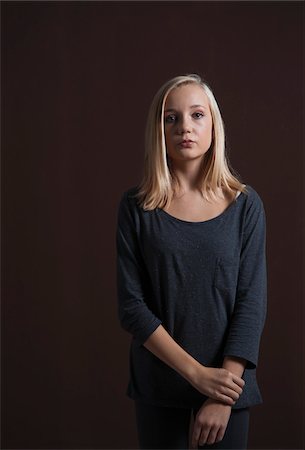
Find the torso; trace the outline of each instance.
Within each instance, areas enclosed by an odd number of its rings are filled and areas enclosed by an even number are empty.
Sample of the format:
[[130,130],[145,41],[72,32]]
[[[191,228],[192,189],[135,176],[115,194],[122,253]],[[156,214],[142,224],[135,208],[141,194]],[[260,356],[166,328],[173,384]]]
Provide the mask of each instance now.
[[[166,212],[176,218],[187,221],[198,222],[209,220],[216,217],[224,212],[232,202],[232,198],[224,194],[217,201],[209,202],[203,198],[199,192],[192,192],[184,194],[181,198],[174,197],[171,202],[170,206],[163,210]],[[240,193],[238,192],[236,196]]]
[[[258,195],[248,186],[248,195],[240,194],[236,203],[224,202],[218,204],[219,208],[213,209],[216,205],[208,204],[199,196],[184,196],[184,202],[175,200],[168,209],[169,214],[161,209],[145,210],[138,205],[134,195],[138,189],[131,190],[130,195],[125,197],[121,212],[120,253],[125,254],[126,270],[120,272],[127,277],[128,282],[123,282],[119,290],[121,296],[129,300],[131,292],[134,298],[142,293],[147,308],[143,308],[143,327],[151,327],[154,322],[148,317],[151,311],[159,319],[170,335],[188,352],[201,363],[213,367],[221,367],[224,349],[238,296],[237,281],[241,282],[240,292],[242,301],[245,297],[245,287],[250,299],[250,309],[253,305],[251,291],[257,289],[249,280],[254,276],[257,282],[259,270],[256,265],[256,258],[247,257],[240,272],[241,251],[245,237],[245,230],[248,234],[263,211]],[[131,345],[131,375],[127,393],[131,398],[143,400],[154,405],[192,408],[196,405],[202,405],[202,395],[177,373],[154,357],[137,339],[133,339]],[[255,378],[255,370],[245,370],[246,385],[237,407],[242,408],[262,402]],[[244,337],[255,331],[248,320],[242,321],[242,315],[239,320],[243,322]],[[237,334],[230,343],[236,342],[236,348],[242,348]],[[135,259],[131,260],[128,255],[132,248],[136,248]],[[213,214],[218,214],[218,218],[209,220]],[[182,222],[174,218],[174,214],[182,218]],[[125,237],[133,244],[128,247]],[[245,351],[249,351],[246,340]],[[250,245],[256,245],[255,239]],[[139,272],[143,278],[138,277]],[[143,271],[137,272],[142,267]]]

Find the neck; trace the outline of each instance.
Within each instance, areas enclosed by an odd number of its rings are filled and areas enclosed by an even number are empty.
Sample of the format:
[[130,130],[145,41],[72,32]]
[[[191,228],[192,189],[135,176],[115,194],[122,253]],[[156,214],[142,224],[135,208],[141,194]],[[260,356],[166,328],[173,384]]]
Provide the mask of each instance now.
[[197,191],[198,189],[198,183],[200,179],[201,167],[203,159],[194,159],[192,160],[186,160],[188,161],[181,160],[171,161],[171,170],[173,174],[176,179],[177,185],[177,189],[180,194],[184,194],[188,192]]

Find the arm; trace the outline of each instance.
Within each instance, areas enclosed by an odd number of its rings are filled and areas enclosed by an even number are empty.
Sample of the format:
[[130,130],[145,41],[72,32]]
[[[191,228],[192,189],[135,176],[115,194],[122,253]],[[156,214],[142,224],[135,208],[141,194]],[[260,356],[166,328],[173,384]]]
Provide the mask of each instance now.
[[147,275],[139,247],[136,234],[137,220],[125,194],[121,200],[119,207],[116,239],[117,247],[117,280],[119,317],[122,327],[134,337],[140,344],[144,346],[156,356],[179,373],[201,392],[211,397],[219,399],[226,403],[233,404],[239,398],[244,382],[241,378],[235,376],[225,369],[217,369],[204,367],[178,345],[161,324],[161,320],[148,308],[146,301],[147,290],[145,290]]
[[[199,445],[212,444],[219,442],[223,439],[231,413],[231,406],[210,398],[202,405],[197,414],[195,419],[192,436],[192,445],[195,449]],[[242,377],[247,361],[244,359],[232,357],[225,357],[223,364],[223,367],[239,377]]]
[[186,379],[199,391],[205,395],[230,405],[233,405],[241,393],[244,382],[241,377],[235,375],[225,368],[217,368],[205,367],[196,360],[181,347],[177,344],[167,332],[161,324],[145,342],[144,346],[160,359],[176,371]]
[[128,198],[127,193],[124,193],[121,199],[118,210],[116,236],[116,255],[117,275],[116,279],[117,283],[118,309],[119,320],[123,329],[132,334],[140,345],[144,343],[151,333],[161,324],[161,320],[150,310],[145,300],[146,296],[148,279],[145,270],[145,264],[141,254],[137,239],[136,226],[137,228],[136,215],[133,208],[130,204]]
[[[235,306],[224,351],[223,367],[241,378],[245,369],[254,369],[257,364],[260,339],[265,320],[266,312],[267,283],[266,268],[265,244],[266,232],[264,206],[255,192],[247,211],[243,226],[243,237],[240,258],[240,266]],[[222,440],[231,414],[231,407],[209,398],[199,410],[195,418],[192,440],[192,446],[202,445],[206,443],[211,444]]]
[[247,362],[246,360],[241,358],[225,356],[223,364],[223,368],[227,369],[228,370],[237,376],[242,377],[246,366]]
[[266,314],[267,292],[266,245],[266,223],[264,208],[261,200],[255,190],[249,199],[243,225],[243,236],[240,254],[240,263],[234,311],[230,323],[230,327],[223,354],[225,356],[234,356],[246,360],[246,369],[253,369],[257,366],[260,340],[265,321]]

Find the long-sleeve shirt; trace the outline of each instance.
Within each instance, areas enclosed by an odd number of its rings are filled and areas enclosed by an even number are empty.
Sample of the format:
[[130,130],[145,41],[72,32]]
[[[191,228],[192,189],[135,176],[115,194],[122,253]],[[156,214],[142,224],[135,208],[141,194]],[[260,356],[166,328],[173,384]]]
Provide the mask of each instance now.
[[266,316],[267,284],[265,245],[266,239],[266,222],[263,204],[258,194],[251,186],[247,185],[247,193],[241,192],[224,212],[211,219],[199,222],[186,221],[175,217],[160,208],[145,210],[139,206],[134,196],[137,191],[137,185],[124,192],[118,206],[116,237],[118,314],[122,327],[132,335],[130,350],[130,375],[126,394],[133,399],[138,399],[154,405],[192,408],[201,406],[207,398],[198,391],[184,378],[144,347],[144,343],[161,323],[178,344],[204,366],[221,367],[225,356],[241,357],[247,361],[243,377],[245,384],[243,392],[233,408],[250,407],[263,401],[257,384],[256,375],[260,340]]

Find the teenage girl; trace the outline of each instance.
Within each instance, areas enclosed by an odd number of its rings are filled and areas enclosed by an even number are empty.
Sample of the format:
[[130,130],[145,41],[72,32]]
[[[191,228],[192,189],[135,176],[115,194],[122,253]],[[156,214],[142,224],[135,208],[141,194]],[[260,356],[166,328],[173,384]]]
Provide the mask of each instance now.
[[[194,448],[246,449],[250,407],[262,402],[256,379],[259,345],[266,314],[265,214],[262,200],[252,186],[241,183],[230,167],[225,152],[225,140],[223,123],[219,109],[211,89],[197,74],[174,77],[162,86],[153,99],[147,121],[145,149],[144,175],[140,184],[123,192],[118,209],[116,242],[117,246],[117,277],[119,316],[122,325],[132,336],[130,351],[130,376],[127,393],[134,401],[140,448],[177,449],[188,448],[190,441]],[[190,430],[191,414],[195,422]]]

